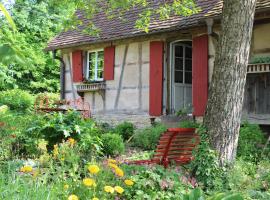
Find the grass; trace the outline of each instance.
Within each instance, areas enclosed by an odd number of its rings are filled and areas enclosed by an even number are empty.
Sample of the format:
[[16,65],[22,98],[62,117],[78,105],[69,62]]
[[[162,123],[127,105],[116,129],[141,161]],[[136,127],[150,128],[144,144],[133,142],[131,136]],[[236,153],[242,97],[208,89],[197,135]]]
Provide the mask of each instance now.
[[41,179],[36,179],[29,175],[23,175],[16,171],[17,163],[13,162],[9,162],[4,165],[4,167],[1,163],[0,182],[0,199],[7,200],[5,199],[14,200],[25,200],[29,199],[34,200],[40,200],[59,199],[59,189],[57,189],[58,186],[54,184],[49,184],[45,182]]

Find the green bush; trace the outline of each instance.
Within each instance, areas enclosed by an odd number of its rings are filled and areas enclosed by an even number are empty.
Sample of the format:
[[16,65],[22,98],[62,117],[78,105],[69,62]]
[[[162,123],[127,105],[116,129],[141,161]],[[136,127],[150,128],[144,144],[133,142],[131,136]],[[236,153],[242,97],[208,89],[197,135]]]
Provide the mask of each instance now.
[[219,167],[219,163],[218,159],[217,152],[211,148],[209,140],[209,136],[206,131],[207,130],[203,127],[198,128],[198,132],[200,136],[200,143],[197,148],[196,147],[193,151],[194,160],[190,163],[188,167],[192,173],[196,178],[203,186],[205,190],[209,190],[213,189],[218,190],[224,190],[224,184],[226,181],[226,170],[223,168]]
[[240,159],[235,162],[234,166],[230,169],[229,170],[227,174],[227,178],[229,189],[230,191],[237,192],[241,193],[245,199],[268,199],[265,197],[270,196],[270,162],[267,160],[265,160],[256,165],[255,163],[246,161]]
[[105,155],[110,156],[115,156],[120,154],[124,152],[125,148],[123,140],[121,136],[117,134],[111,133],[106,133],[101,136],[101,138],[103,146],[103,151]]
[[246,161],[258,162],[262,160],[262,153],[264,146],[266,143],[266,138],[265,136],[258,125],[254,125],[246,123],[240,128],[240,134],[239,139],[237,152],[237,156]]
[[33,106],[34,100],[33,96],[29,93],[25,91],[18,89],[12,89],[14,90],[9,90],[1,92],[0,95],[0,106],[2,105],[6,105],[12,110],[14,110],[25,111]]
[[133,146],[139,147],[145,150],[154,150],[156,147],[159,139],[162,133],[163,133],[166,131],[166,127],[164,125],[158,124],[157,125],[143,129],[137,131],[134,136],[132,143],[133,143]]
[[133,124],[129,122],[124,122],[116,126],[114,132],[120,135],[121,135],[124,140],[125,141],[129,139],[134,133],[134,130],[135,128]]
[[48,99],[48,106],[51,107],[56,106],[56,102],[59,102],[60,100],[60,95],[57,93],[39,93],[35,95],[37,105],[38,107],[40,103],[43,99],[44,101],[43,103],[45,104],[46,103],[45,101],[45,97],[49,98]]
[[189,120],[183,120],[185,121],[181,121],[179,125],[181,129],[182,128],[198,128],[199,126],[199,124],[193,121]]

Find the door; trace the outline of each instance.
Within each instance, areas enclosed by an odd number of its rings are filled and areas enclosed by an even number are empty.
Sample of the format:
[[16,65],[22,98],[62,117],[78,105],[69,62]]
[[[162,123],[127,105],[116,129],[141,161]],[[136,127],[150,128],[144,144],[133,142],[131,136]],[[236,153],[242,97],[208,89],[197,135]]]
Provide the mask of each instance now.
[[179,111],[190,113],[192,112],[192,43],[190,42],[181,42],[177,43],[172,44],[172,81],[173,103],[173,112],[175,113]]

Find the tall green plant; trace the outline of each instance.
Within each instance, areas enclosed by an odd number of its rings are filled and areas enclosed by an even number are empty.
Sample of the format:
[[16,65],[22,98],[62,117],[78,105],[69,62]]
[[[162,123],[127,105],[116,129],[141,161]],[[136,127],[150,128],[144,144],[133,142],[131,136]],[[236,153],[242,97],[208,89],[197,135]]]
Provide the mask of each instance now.
[[199,182],[203,185],[205,190],[218,189],[223,189],[225,181],[226,181],[225,176],[225,168],[221,168],[218,161],[217,152],[212,149],[210,145],[209,139],[209,135],[207,134],[206,130],[202,125],[198,130],[198,132],[200,136],[200,143],[197,148],[193,151],[194,160],[190,163],[189,167],[193,174]]

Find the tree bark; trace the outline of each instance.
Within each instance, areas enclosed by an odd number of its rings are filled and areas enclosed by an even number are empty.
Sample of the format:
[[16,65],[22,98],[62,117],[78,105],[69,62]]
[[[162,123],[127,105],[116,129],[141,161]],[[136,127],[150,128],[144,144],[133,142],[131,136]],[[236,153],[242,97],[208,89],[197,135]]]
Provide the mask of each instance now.
[[206,111],[206,115],[204,119],[204,124],[207,128],[210,136],[212,146],[219,154],[220,165],[224,165],[225,163],[234,161],[236,154],[240,127],[246,77],[247,67],[249,56],[253,25],[256,4],[256,0],[224,0],[221,26],[222,30],[217,49],[214,66],[214,70],[211,84],[210,85],[208,102]]

